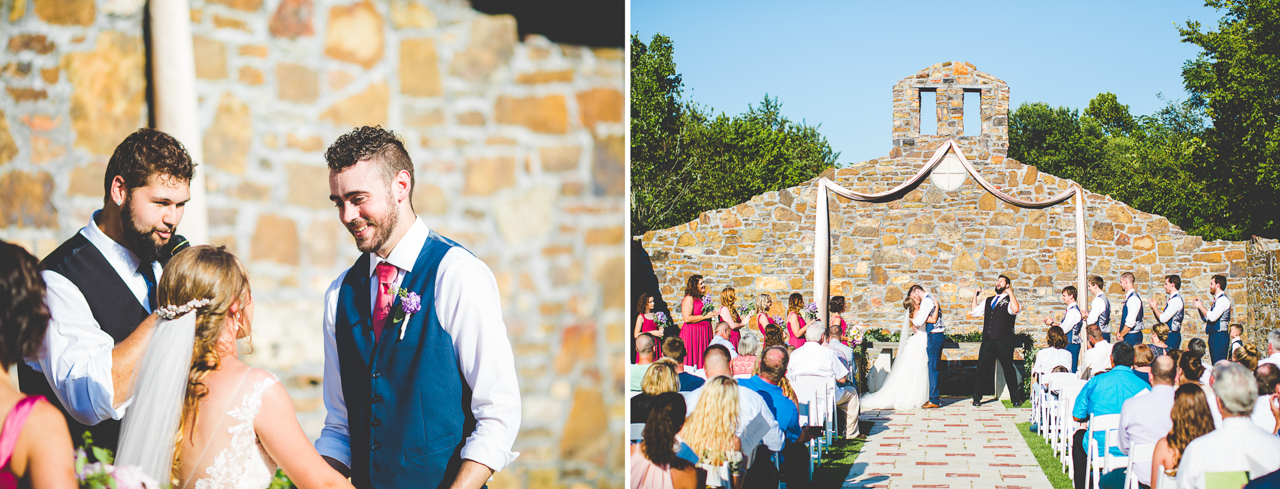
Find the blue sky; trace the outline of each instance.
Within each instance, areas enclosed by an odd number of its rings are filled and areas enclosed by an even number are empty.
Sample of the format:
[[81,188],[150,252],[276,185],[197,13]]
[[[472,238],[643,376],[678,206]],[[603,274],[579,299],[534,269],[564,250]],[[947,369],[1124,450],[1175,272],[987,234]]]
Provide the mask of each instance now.
[[1181,42],[1175,26],[1193,19],[1214,30],[1222,13],[1204,6],[1202,1],[938,2],[867,2],[656,0],[631,0],[630,31],[647,43],[656,32],[669,36],[674,44],[677,69],[684,77],[684,98],[729,114],[738,114],[759,103],[765,94],[779,98],[786,117],[816,125],[840,155],[839,163],[850,164],[886,155],[890,149],[891,87],[899,80],[939,61],[967,61],[1010,84],[1012,110],[1027,101],[1083,109],[1097,93],[1112,92],[1136,114],[1150,114],[1163,105],[1156,93],[1168,99],[1185,99],[1180,67],[1199,52],[1198,47]]

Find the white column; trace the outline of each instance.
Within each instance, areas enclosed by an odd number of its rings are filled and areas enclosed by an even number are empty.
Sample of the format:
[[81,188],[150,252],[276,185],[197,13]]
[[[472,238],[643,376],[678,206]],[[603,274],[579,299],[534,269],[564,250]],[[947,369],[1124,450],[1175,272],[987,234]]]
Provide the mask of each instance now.
[[[1086,270],[1087,270],[1086,241],[1084,194],[1083,188],[1077,185],[1075,199],[1076,243],[1077,273],[1077,304],[1083,303],[1092,304],[1092,298],[1088,292]],[[1085,351],[1090,347],[1087,339],[1081,343],[1078,359],[1077,372],[1081,370]]]
[[193,161],[203,166],[197,168],[196,175],[191,184],[191,199],[186,206],[179,232],[193,244],[207,244],[209,238],[205,171],[208,167],[203,165],[202,139],[197,120],[197,103],[195,70],[189,6],[186,0],[150,0],[151,27],[152,79],[154,85],[154,112],[157,129],[174,137],[184,145]]

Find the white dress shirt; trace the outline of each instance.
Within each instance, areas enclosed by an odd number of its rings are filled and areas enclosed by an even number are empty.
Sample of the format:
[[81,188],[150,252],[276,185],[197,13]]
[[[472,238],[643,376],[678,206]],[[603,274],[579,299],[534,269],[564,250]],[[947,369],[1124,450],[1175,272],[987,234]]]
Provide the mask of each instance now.
[[1135,291],[1131,291],[1126,297],[1127,315],[1123,319],[1122,326],[1130,328],[1129,333],[1133,333],[1135,329],[1141,329],[1137,322],[1138,315],[1142,307],[1142,301],[1140,297]]
[[1253,413],[1251,417],[1252,421],[1263,430],[1268,432],[1275,433],[1276,424],[1276,420],[1270,408],[1270,394],[1259,396],[1256,402]]
[[851,369],[850,365],[852,364],[853,354],[853,348],[850,347],[836,340],[833,339],[824,344],[833,351],[845,366]]
[[[924,327],[929,317],[937,307],[937,303],[931,295],[925,293],[921,301],[920,307],[912,318],[912,322],[918,331],[924,331]],[[938,319],[931,331],[928,332],[936,333],[945,332],[946,328],[940,312]]]
[[[1185,307],[1183,297],[1176,291],[1169,295],[1163,311],[1158,316],[1159,322],[1167,324],[1178,312],[1183,311]],[[1181,324],[1175,330],[1171,324],[1171,331],[1180,331]]]
[[790,357],[787,373],[788,379],[794,382],[799,377],[811,377],[838,380],[849,375],[849,370],[840,360],[838,356],[833,350],[822,345],[817,342],[809,342],[793,351]]
[[1033,374],[1044,374],[1051,373],[1056,366],[1062,366],[1066,368],[1070,371],[1072,357],[1070,352],[1065,349],[1051,347],[1047,347],[1037,352],[1032,371]]
[[[83,294],[75,284],[59,273],[47,270],[40,273],[46,284],[46,304],[50,312],[50,319],[44,342],[36,357],[23,359],[35,370],[42,372],[63,405],[74,419],[86,425],[95,425],[107,419],[121,419],[131,401],[127,400],[118,407],[113,407],[114,385],[111,369],[114,340],[97,322]],[[150,311],[146,281],[138,271],[141,261],[135,254],[103,233],[95,222],[101,211],[95,211],[87,226],[79,231],[105,258],[137,299],[144,310]],[[158,284],[163,269],[158,262],[153,262],[152,267]]]
[[[1123,403],[1119,423],[1119,447],[1127,456],[1133,446],[1143,444],[1155,444],[1161,439],[1168,435],[1172,428],[1171,410],[1174,402],[1175,390],[1172,385],[1152,385],[1151,390],[1133,397]],[[1137,464],[1135,474],[1140,482],[1145,485],[1150,485],[1151,462]]]
[[[980,300],[978,305],[971,310],[970,315],[976,318],[982,318],[985,316],[985,312],[987,301],[985,300]],[[1004,293],[994,295],[994,301],[990,304],[999,304],[1008,295]],[[1009,314],[1014,314],[1012,310],[1012,301],[1008,301],[1006,305]]]
[[[1207,314],[1200,314],[1206,322],[1210,322],[1217,321],[1231,306],[1231,302],[1224,292],[1220,292],[1214,299],[1214,302]],[[1224,324],[1222,331],[1228,331]]]
[[1112,344],[1103,339],[1084,352],[1079,372],[1082,377],[1086,369],[1090,371],[1090,375],[1096,375],[1111,368],[1111,356]]
[[1085,341],[1085,330],[1081,326],[1077,332],[1073,335],[1072,331],[1076,329],[1082,320],[1081,312],[1077,304],[1074,303],[1069,305],[1059,326],[1068,337],[1069,341],[1075,336],[1076,345]]
[[[763,397],[758,393],[746,387],[738,385],[739,399],[739,418],[735,434],[740,437],[748,424],[758,416],[762,416],[768,426],[768,430],[761,443],[765,445],[772,451],[779,451],[783,448],[784,440],[784,435]],[[680,393],[686,398],[686,416],[693,413],[705,385],[692,391]]]
[[1184,451],[1179,464],[1176,487],[1180,489],[1196,489],[1205,487],[1205,472],[1218,472],[1247,471],[1252,479],[1280,470],[1280,438],[1257,428],[1248,417],[1227,417],[1219,428],[1190,442]]
[[[1093,298],[1087,315],[1086,326],[1097,324],[1102,313],[1106,310],[1107,302],[1104,293],[1099,293]],[[1103,333],[1110,333],[1110,324],[1099,327]]]
[[727,348],[730,354],[731,360],[738,356],[736,349],[731,343],[731,342],[717,335],[710,341],[709,345],[719,345],[723,346]]
[[1280,367],[1280,352],[1278,352],[1266,357],[1259,361],[1259,365],[1265,363],[1269,363]]
[[[513,354],[502,317],[496,280],[487,265],[463,248],[453,248],[446,253],[439,265],[435,283],[434,308],[441,327],[451,336],[458,363],[456,367],[472,390],[471,409],[476,421],[475,429],[461,450],[461,458],[478,462],[498,472],[519,455],[511,450],[521,422],[521,405]],[[327,411],[324,428],[316,444],[318,452],[351,466],[350,434],[342,388],[335,329],[339,290],[347,272],[343,271],[326,292],[323,325],[325,348],[325,366],[323,383],[324,401]],[[379,263],[386,261],[399,269],[392,286],[398,287],[407,272],[411,271],[429,235],[429,229],[419,217],[385,260],[371,252],[368,273],[373,276]],[[423,365],[443,373],[452,373],[453,365]],[[377,279],[371,281],[371,302],[377,302]],[[381,335],[398,335],[399,331],[385,330]]]

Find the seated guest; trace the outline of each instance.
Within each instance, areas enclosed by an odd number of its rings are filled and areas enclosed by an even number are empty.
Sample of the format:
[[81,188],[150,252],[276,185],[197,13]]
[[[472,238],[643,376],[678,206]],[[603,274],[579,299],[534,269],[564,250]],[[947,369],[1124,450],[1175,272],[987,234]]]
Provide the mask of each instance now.
[[1097,325],[1090,325],[1087,329],[1087,337],[1090,347],[1083,355],[1080,371],[1081,379],[1087,379],[1105,371],[1111,367],[1111,353],[1113,346],[1105,339],[1101,330]]
[[0,449],[6,458],[0,461],[0,487],[48,487],[77,488],[71,435],[62,413],[41,395],[27,396],[14,387],[8,374],[10,367],[26,358],[35,358],[43,348],[50,321],[50,312],[46,304],[46,287],[37,259],[21,247],[0,240],[0,407],[0,418],[5,419],[0,434]]
[[[1206,400],[1206,404],[1211,413],[1215,427],[1221,427],[1222,416],[1218,410],[1215,400],[1215,395],[1212,389],[1209,385],[1201,383],[1200,379],[1204,378],[1204,367],[1200,361],[1200,358],[1191,353],[1184,353],[1181,357],[1179,369],[1177,385],[1195,385],[1201,388],[1204,392]],[[1193,344],[1198,338],[1192,340]]]
[[1257,369],[1259,358],[1257,347],[1252,344],[1246,344],[1237,349],[1234,353],[1234,361],[1240,364],[1250,371]]
[[652,335],[643,334],[635,338],[636,354],[636,363],[629,366],[629,390],[633,391],[637,391],[641,390],[641,383],[647,372],[650,364],[655,360],[655,341]]
[[1066,350],[1067,338],[1063,330],[1058,326],[1051,326],[1047,333],[1047,347],[1037,352],[1034,365],[1032,369],[1032,375],[1037,377],[1043,374],[1052,372],[1053,368],[1057,366],[1063,366],[1069,369],[1073,367],[1072,362],[1073,358],[1071,352]]
[[670,337],[663,343],[663,350],[666,357],[672,359],[676,364],[675,370],[677,373],[680,385],[680,392],[688,392],[702,386],[705,381],[705,379],[684,371],[686,353],[684,341],[680,338],[676,337]]
[[678,392],[680,387],[678,377],[675,371],[676,365],[673,359],[665,358],[655,362],[651,363],[642,383],[642,392],[632,397],[630,401],[631,411],[631,423],[644,423],[648,416],[654,399],[660,394],[670,392]]
[[1274,472],[1252,480],[1249,483],[1242,487],[1242,489],[1274,489],[1280,486],[1280,470]]
[[[735,382],[738,393],[737,399],[738,415],[732,424],[736,427],[736,435],[741,436],[745,428],[757,417],[762,417],[766,424],[767,431],[761,443],[767,446],[770,450],[777,451],[782,449],[784,436],[763,397],[754,391]],[[703,362],[708,381],[720,377],[731,378],[730,362],[728,351],[721,345],[710,345],[704,353]],[[703,387],[684,393],[689,413],[693,413],[704,391]]]
[[[822,383],[833,380],[838,383],[848,382],[849,370],[840,361],[835,352],[819,343],[825,330],[818,328],[810,328],[806,331],[807,341],[792,352],[788,369],[787,377],[794,382],[810,380]],[[845,435],[849,440],[858,437],[859,399],[856,389],[848,386],[837,386],[835,394],[837,407],[843,407],[846,421]]]
[[1274,414],[1277,407],[1276,401],[1280,401],[1280,368],[1273,364],[1262,364],[1255,370],[1255,378],[1257,382],[1259,396],[1255,404],[1251,418],[1257,426],[1272,433],[1280,432],[1280,417]]
[[853,369],[852,364],[854,353],[852,348],[842,343],[841,329],[844,327],[839,324],[831,324],[828,328],[827,333],[821,341],[823,345],[833,350],[844,365],[848,368]]
[[1205,473],[1210,472],[1226,472],[1243,471],[1256,478],[1280,469],[1280,438],[1255,426],[1250,419],[1258,396],[1256,380],[1252,373],[1239,364],[1228,362],[1213,366],[1213,387],[1219,409],[1224,418],[1220,428],[1190,442],[1183,453],[1177,476],[1177,488],[1192,488],[1205,487]]
[[[789,362],[789,351],[785,346],[775,345],[765,350],[759,365],[759,374],[750,378],[739,381],[739,385],[754,390],[763,397],[784,435],[783,461],[789,473],[795,463],[807,461],[808,457],[805,444],[810,439],[807,432],[799,425],[797,404],[785,394],[780,384],[786,381],[785,375]],[[762,487],[776,487],[777,475],[772,464],[766,462],[762,464],[756,463],[748,472],[751,485]],[[752,450],[751,446],[743,450]]]
[[1149,347],[1151,350],[1153,357],[1158,357],[1162,355],[1167,355],[1169,348],[1166,342],[1170,335],[1170,330],[1168,325],[1164,323],[1157,323],[1152,326],[1152,330]]
[[724,321],[721,321],[716,324],[713,337],[710,344],[717,344],[725,347],[729,352],[731,357],[737,357],[736,346],[730,342],[730,338],[732,330],[729,323]]
[[[1118,443],[1121,451],[1128,456],[1135,445],[1154,444],[1167,435],[1172,428],[1170,413],[1173,406],[1175,390],[1173,386],[1176,368],[1169,356],[1159,356],[1151,364],[1150,373],[1152,386],[1150,391],[1133,397],[1123,403],[1119,422]],[[1123,488],[1126,470],[1122,468],[1108,473],[1101,478],[1099,486],[1104,489],[1118,489]],[[1150,476],[1152,471],[1148,463],[1135,464],[1135,476],[1142,485],[1151,486]]]
[[1133,372],[1146,382],[1150,383],[1150,365],[1154,358],[1149,347],[1145,344],[1140,344],[1134,347],[1134,363]]
[[[1087,382],[1078,394],[1072,412],[1073,418],[1080,423],[1086,423],[1090,417],[1114,414],[1120,414],[1124,402],[1138,393],[1148,388],[1148,385],[1132,373],[1133,357],[1133,347],[1125,342],[1117,342],[1111,349],[1111,358],[1108,371],[1094,376]],[[1086,467],[1088,459],[1085,451],[1084,440],[1087,431],[1082,428],[1073,435],[1073,461],[1075,465],[1075,485],[1077,489],[1086,489],[1085,485],[1089,472]],[[1102,432],[1096,432],[1094,445],[1100,447],[1105,443]],[[1114,455],[1123,455],[1117,450],[1113,450]],[[1099,330],[1097,339],[1101,339]],[[1100,450],[1096,455],[1103,455]]]
[[646,419],[642,442],[632,445],[629,466],[631,489],[694,489],[697,485],[697,475],[693,464],[675,455],[681,443],[677,435],[685,424],[685,415],[686,409],[683,396],[673,393],[663,393],[653,399],[649,415]]
[[1195,358],[1204,367],[1200,370],[1201,376],[1198,380],[1201,385],[1209,385],[1209,381],[1211,364],[1209,363],[1208,350],[1205,341],[1199,338],[1194,338],[1188,342],[1187,354]]
[[1203,391],[1197,385],[1183,385],[1175,390],[1174,400],[1170,413],[1172,427],[1168,434],[1157,441],[1152,457],[1150,480],[1154,482],[1160,479],[1159,468],[1164,467],[1166,477],[1176,477],[1183,452],[1190,442],[1212,431],[1214,426]]
[[758,356],[760,348],[759,342],[754,332],[742,334],[738,344],[738,354],[731,362],[731,367],[733,375],[750,375],[754,373],[758,360]]
[[787,343],[783,334],[783,330],[779,325],[770,324],[765,326],[764,331],[765,329],[764,347],[767,348],[776,345],[786,345]]
[[1278,366],[1280,366],[1280,329],[1269,332],[1267,336],[1266,348],[1267,350],[1267,357],[1259,361],[1259,364],[1268,363]]
[[[720,481],[719,487],[739,487],[739,473],[722,467],[733,457],[745,461],[739,436],[742,430],[739,412],[742,408],[740,401],[743,390],[732,377],[721,375],[710,376],[705,385],[698,390],[700,394],[695,404],[690,407],[686,422],[679,434],[682,441],[700,457],[697,465],[700,472],[706,469],[708,486],[717,486],[713,481]],[[726,371],[728,362],[725,358],[723,367]],[[724,347],[712,345],[708,349]],[[744,390],[756,395],[754,391]]]

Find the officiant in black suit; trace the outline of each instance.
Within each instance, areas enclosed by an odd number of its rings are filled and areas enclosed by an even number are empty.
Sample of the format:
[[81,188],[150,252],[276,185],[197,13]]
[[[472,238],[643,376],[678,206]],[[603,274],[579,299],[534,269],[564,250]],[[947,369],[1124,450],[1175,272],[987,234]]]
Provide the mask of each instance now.
[[155,323],[156,287],[167,259],[189,244],[174,232],[182,218],[195,166],[182,144],[168,134],[145,127],[126,137],[113,153],[104,176],[104,203],[83,228],[41,261],[51,317],[41,352],[18,367],[20,387],[24,393],[43,395],[65,414],[74,444],[80,445],[83,432],[90,431],[95,446],[116,450],[121,420],[127,408],[134,368],[145,351]]
[[1012,290],[1010,278],[1001,274],[995,284],[995,295],[980,303],[981,289],[975,292],[971,317],[983,317],[983,331],[973,396],[974,406],[980,405],[982,395],[989,388],[994,388],[993,376],[994,370],[994,362],[998,360],[1003,371],[1013,405],[1020,405],[1023,399],[1013,361],[1013,351],[1016,345],[1014,330],[1017,315],[1020,311],[1020,305]]

